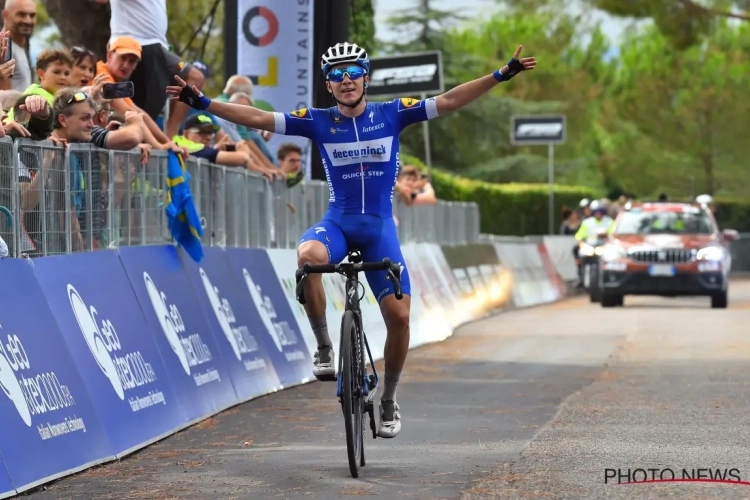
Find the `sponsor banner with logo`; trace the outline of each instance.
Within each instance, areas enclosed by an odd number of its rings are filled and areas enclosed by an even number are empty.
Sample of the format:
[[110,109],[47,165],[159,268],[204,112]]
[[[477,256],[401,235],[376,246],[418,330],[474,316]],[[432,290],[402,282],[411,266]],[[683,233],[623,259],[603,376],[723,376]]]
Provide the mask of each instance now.
[[560,144],[565,143],[566,139],[566,115],[530,115],[526,116],[511,116],[511,135],[510,140],[512,145],[537,145]]
[[181,259],[187,271],[205,315],[217,339],[219,350],[226,368],[230,373],[239,401],[243,401],[278,390],[281,385],[269,353],[277,347],[255,307],[247,306],[252,303],[252,298],[243,278],[239,281],[230,267],[223,250],[217,247],[206,247],[203,259],[199,265],[181,249]]
[[116,250],[34,259],[33,268],[80,374],[83,379],[106,432],[118,457],[131,452],[184,427],[188,420],[174,390],[162,357],[154,340],[156,332],[151,329],[145,319]]
[[7,472],[6,466],[3,458],[0,453],[0,499],[1,499],[16,495],[16,491],[13,486]]
[[439,94],[444,92],[443,79],[442,54],[439,50],[401,54],[395,56],[377,57],[371,59],[370,81],[368,88],[368,96],[406,96],[422,94]]
[[215,337],[204,316],[175,247],[171,245],[164,246],[126,247],[119,249],[120,258],[163,359],[188,420],[193,421],[216,413],[234,404],[237,397]]
[[[4,282],[14,286],[0,287],[0,402],[0,420],[2,427],[0,434],[0,445],[10,473],[19,493],[65,473],[71,473],[114,458],[114,452],[105,433],[82,378],[75,365],[30,264],[21,258],[0,260],[0,272]],[[10,490],[4,469],[0,474],[0,494]]]
[[[318,56],[313,54],[313,0],[300,0],[293,2],[280,2],[276,0],[238,0],[237,47],[237,73],[252,78],[254,85],[254,106],[268,111],[287,112],[311,107],[313,99],[313,71],[319,71]],[[311,143],[307,138],[275,134],[267,144],[274,156],[280,144],[294,142],[302,147],[308,160],[311,156]]]
[[[308,347],[283,290],[278,281],[269,257],[264,249],[249,249],[231,248],[224,251],[235,276],[243,283],[252,300],[247,302],[249,307],[253,306],[258,315],[258,324],[263,325],[272,338],[273,344],[268,349],[282,388],[306,382],[312,377],[312,357]],[[296,269],[296,262],[292,272]]]

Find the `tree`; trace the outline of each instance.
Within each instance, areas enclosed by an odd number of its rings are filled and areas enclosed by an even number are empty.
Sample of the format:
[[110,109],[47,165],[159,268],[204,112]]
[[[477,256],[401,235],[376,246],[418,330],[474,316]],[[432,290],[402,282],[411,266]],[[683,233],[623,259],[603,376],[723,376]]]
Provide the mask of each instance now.
[[[742,0],[738,2],[729,2],[725,0],[710,0],[706,2],[701,2],[690,0],[590,0],[591,4],[595,7],[617,16],[633,17],[640,19],[652,19],[661,32],[669,38],[677,48],[684,49],[698,42],[702,37],[706,35],[712,23],[717,20],[730,18],[735,19],[750,20],[748,13],[750,6],[748,0]],[[743,12],[739,12],[734,7],[740,7]]]
[[387,21],[392,28],[400,34],[403,41],[386,44],[389,52],[395,53],[436,49],[441,49],[441,38],[442,30],[446,28],[449,23],[465,19],[465,16],[449,10],[441,10],[434,7],[434,0],[412,0],[413,6],[399,11],[394,15],[390,16]]
[[[210,94],[219,91],[223,86],[223,35],[222,31],[223,11],[220,0],[167,0],[167,8],[169,15],[168,41],[172,44],[174,52],[187,61],[198,59],[202,60],[210,67],[212,76],[205,90]],[[82,45],[94,51],[98,58],[103,60],[106,56],[106,46],[110,36],[110,8],[108,3],[103,5],[87,0],[41,0],[46,10],[57,26],[62,42],[66,46]]]
[[377,49],[375,35],[374,9],[372,0],[350,0],[351,4],[350,36],[349,40],[354,43],[366,48],[371,53],[375,53]]

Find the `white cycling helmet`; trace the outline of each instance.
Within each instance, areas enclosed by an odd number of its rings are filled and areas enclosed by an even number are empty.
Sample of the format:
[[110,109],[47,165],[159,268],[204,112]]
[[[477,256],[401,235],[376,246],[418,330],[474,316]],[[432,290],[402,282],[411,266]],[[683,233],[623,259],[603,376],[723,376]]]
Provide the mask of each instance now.
[[343,63],[353,63],[359,65],[368,73],[370,69],[370,60],[364,48],[358,46],[357,44],[345,42],[346,43],[339,43],[329,48],[322,57],[321,62],[321,68],[324,74],[327,75],[332,66]]
[[588,206],[590,202],[589,199],[585,198],[579,202],[579,208],[584,208]]

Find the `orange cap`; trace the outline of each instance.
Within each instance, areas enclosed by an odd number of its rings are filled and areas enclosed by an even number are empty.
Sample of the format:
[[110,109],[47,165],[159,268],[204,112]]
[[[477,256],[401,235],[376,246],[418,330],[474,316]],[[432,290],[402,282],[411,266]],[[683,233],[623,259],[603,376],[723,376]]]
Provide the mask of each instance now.
[[142,48],[140,43],[132,37],[122,36],[113,40],[110,44],[110,50],[119,54],[131,54],[136,55],[140,60],[142,56]]

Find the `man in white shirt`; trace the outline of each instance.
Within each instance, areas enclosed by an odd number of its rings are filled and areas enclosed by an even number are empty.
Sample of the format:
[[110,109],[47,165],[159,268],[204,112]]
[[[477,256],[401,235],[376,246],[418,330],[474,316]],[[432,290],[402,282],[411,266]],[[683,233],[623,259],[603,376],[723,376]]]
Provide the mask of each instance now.
[[[94,0],[101,4],[111,3],[110,41],[122,36],[130,36],[142,45],[142,58],[130,78],[134,85],[135,96],[133,102],[155,120],[163,109],[168,98],[163,89],[168,85],[175,85],[174,75],[178,75],[192,85],[202,88],[205,80],[202,72],[170,51],[167,39],[168,22],[166,0]],[[165,134],[169,139],[178,134],[181,124],[186,117],[190,108],[182,102],[171,103]]]
[[27,51],[29,40],[33,33],[37,19],[36,6],[34,0],[5,0],[2,13],[4,23],[2,32],[10,32],[11,40],[11,56],[15,61],[15,66],[11,82],[6,80],[0,85],[0,89],[5,90],[13,89],[23,92],[33,83],[31,67]]

